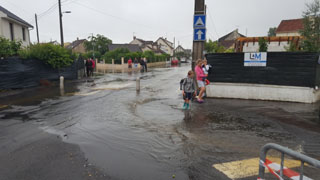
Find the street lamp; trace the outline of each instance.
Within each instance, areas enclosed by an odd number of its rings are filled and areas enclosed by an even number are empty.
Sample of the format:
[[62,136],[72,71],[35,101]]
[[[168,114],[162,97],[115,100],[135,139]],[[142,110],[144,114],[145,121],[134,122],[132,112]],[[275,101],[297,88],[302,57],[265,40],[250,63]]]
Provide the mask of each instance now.
[[58,0],[59,6],[59,13],[60,25],[60,29],[61,43],[61,47],[64,47],[64,44],[63,31],[62,19],[63,13],[71,13],[71,11],[67,11],[61,12],[61,0]]

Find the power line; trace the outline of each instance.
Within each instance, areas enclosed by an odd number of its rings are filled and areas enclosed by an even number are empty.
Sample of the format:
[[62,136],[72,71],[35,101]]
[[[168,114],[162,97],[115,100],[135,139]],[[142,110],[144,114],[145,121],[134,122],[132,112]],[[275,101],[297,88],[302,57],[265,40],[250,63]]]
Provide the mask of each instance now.
[[214,21],[211,15],[210,10],[210,8],[208,8],[209,11],[208,11],[210,18],[212,24],[215,32],[217,36],[217,39],[220,37],[216,29],[216,27],[214,23]]
[[155,30],[157,30],[152,27],[146,26],[147,25],[137,23],[123,18],[121,17],[115,16],[111,14],[105,12],[98,9],[94,8],[91,7],[78,2],[75,2],[78,0],[73,0],[72,3],[74,3],[83,7],[89,9],[93,11],[107,16],[112,17],[116,19],[118,19],[129,23],[134,24],[141,26],[143,26],[150,29]]

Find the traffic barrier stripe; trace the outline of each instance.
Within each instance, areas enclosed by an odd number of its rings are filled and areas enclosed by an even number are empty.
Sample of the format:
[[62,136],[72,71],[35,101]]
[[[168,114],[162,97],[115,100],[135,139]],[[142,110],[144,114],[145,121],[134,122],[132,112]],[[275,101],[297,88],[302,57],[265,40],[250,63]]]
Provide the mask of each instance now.
[[[278,164],[271,161],[267,159],[266,160],[265,164],[261,159],[261,162],[264,166],[268,168],[269,171],[279,179],[282,180],[282,178],[275,172],[278,172],[279,174],[281,166]],[[300,178],[300,174],[292,170],[287,168],[288,167],[283,167],[283,175],[287,176],[288,177],[293,180],[299,180]],[[303,179],[306,180],[313,180],[305,176],[303,176]],[[260,179],[259,177],[258,180]]]

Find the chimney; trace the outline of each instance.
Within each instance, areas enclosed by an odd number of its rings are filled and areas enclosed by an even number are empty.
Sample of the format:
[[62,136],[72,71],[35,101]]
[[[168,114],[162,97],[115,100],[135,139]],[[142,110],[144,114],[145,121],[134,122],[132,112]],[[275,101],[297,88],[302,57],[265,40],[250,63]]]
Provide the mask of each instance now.
[[77,40],[79,40],[79,37],[77,37]]
[[136,36],[133,36],[134,41],[136,38]]

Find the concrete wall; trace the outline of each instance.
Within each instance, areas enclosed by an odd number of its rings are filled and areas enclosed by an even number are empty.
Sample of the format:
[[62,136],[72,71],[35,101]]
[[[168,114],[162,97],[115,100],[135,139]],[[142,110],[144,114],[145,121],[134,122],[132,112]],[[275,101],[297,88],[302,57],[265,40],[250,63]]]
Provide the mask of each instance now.
[[269,85],[250,84],[232,83],[211,83],[207,88],[206,92],[208,97],[223,98],[249,99],[258,100],[265,100],[282,101],[293,102],[310,103],[314,103],[320,100],[320,91],[312,88],[304,87],[285,86]]
[[[288,41],[284,41],[280,42],[280,44],[279,46],[279,42],[273,42],[267,43],[268,45],[268,52],[285,52],[287,51],[286,48],[289,47],[290,43],[289,45]],[[259,44],[258,42],[252,43],[254,42],[248,42],[250,43],[246,43],[243,47],[243,52],[259,52]]]

